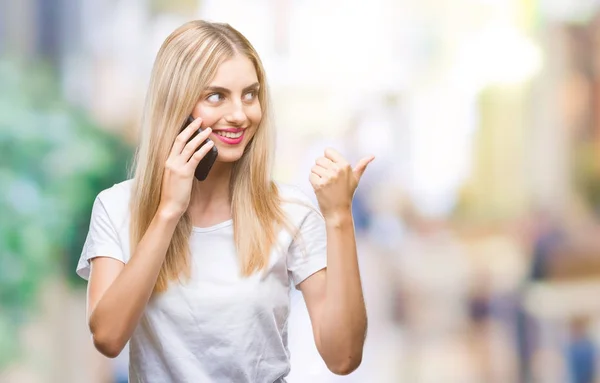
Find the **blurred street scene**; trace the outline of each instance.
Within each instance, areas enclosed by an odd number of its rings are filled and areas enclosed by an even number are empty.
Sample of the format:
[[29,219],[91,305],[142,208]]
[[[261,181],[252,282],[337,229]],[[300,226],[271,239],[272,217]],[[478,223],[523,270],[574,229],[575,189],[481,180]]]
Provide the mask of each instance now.
[[366,154],[376,155],[356,194],[353,206],[370,327],[361,368],[346,378],[330,374],[315,349],[304,301],[293,291],[290,323],[291,383],[303,382],[590,383],[600,383],[600,3],[595,0],[126,0],[23,0],[0,2],[0,383],[118,383],[127,381],[127,351],[113,361],[94,351],[85,320],[85,285],[74,272],[89,223],[92,202],[99,191],[125,179],[135,145],[149,73],[160,44],[172,30],[187,21],[198,18],[229,23],[248,37],[264,61],[272,94],[278,139],[275,175],[279,182],[294,183],[314,198],[308,179],[311,165],[328,145],[338,149],[353,163]]

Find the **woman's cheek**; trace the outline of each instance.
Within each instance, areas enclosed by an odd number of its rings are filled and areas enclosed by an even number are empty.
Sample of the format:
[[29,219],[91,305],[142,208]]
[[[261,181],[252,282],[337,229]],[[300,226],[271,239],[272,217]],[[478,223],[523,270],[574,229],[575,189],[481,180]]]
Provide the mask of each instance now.
[[251,121],[253,124],[258,125],[260,122],[262,118],[262,110],[259,104],[258,104],[254,106],[253,106],[246,112],[248,117]]
[[206,108],[199,105],[194,109],[194,116],[202,118],[203,122],[202,123],[202,127],[212,127],[220,118],[218,111],[213,108]]

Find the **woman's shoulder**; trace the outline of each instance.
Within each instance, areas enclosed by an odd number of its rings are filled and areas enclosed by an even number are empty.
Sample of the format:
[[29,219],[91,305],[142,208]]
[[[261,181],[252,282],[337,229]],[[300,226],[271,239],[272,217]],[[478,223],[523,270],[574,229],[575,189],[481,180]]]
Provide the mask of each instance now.
[[308,194],[298,186],[286,183],[276,182],[276,184],[279,194],[279,196],[283,203],[298,203],[314,205],[314,201],[310,198]]
[[310,202],[308,195],[297,186],[292,184],[285,183],[279,182],[275,182],[276,185],[279,192],[280,197],[283,199],[302,199]]
[[114,185],[99,192],[96,198],[96,203],[100,203],[109,215],[119,215],[117,216],[127,215],[132,188],[133,184],[133,180],[129,179],[115,184]]
[[317,207],[316,199],[310,197],[306,191],[295,185],[287,184],[278,182],[276,183],[283,208],[288,214],[305,216],[312,212],[320,213]]
[[117,183],[110,187],[102,190],[99,192],[97,198],[101,200],[106,203],[117,202],[117,201],[128,200],[130,199],[133,182],[132,178],[121,182]]

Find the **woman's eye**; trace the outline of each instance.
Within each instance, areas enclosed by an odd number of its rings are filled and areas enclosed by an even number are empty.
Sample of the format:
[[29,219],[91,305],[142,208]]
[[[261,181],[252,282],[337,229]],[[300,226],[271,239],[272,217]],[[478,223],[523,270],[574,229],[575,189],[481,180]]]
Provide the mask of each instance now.
[[256,99],[257,93],[258,92],[254,91],[255,90],[249,92],[244,95],[244,100],[246,101],[250,101],[254,100],[255,97]]
[[219,93],[214,93],[210,95],[206,98],[207,101],[215,103],[221,101],[222,99],[222,95]]

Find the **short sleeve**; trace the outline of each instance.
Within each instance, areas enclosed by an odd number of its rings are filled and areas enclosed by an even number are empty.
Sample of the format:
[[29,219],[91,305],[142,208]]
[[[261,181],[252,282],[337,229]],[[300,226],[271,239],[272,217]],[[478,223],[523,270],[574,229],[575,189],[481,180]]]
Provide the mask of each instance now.
[[84,279],[88,280],[90,272],[90,260],[99,256],[112,258],[124,262],[124,257],[117,231],[101,198],[102,192],[95,200],[93,205],[89,229],[76,270],[77,274]]
[[325,222],[323,216],[315,209],[311,209],[301,223],[299,229],[299,233],[294,240],[290,248],[287,261],[289,273],[295,286],[299,284],[307,278],[318,271],[327,267],[327,246]]

